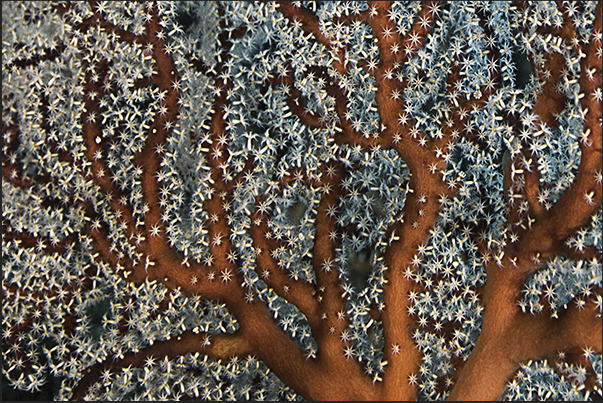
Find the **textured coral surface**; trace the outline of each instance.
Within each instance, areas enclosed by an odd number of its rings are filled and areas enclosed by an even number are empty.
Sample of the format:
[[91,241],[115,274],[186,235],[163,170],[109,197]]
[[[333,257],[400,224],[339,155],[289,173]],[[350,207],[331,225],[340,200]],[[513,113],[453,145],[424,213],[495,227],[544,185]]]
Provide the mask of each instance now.
[[446,400],[598,400],[602,393],[602,160],[601,109],[602,7],[600,2],[4,2],[2,6],[2,338],[3,399],[124,400]]

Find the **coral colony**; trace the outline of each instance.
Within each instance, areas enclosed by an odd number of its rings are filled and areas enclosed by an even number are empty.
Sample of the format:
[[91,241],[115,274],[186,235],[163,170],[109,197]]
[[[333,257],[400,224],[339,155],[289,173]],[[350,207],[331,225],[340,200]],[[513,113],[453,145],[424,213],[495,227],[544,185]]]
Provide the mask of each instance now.
[[2,9],[2,375],[13,394],[69,400],[239,399],[268,400],[598,400],[602,393],[601,319],[602,305],[602,6],[600,2],[104,2],[4,2]]

